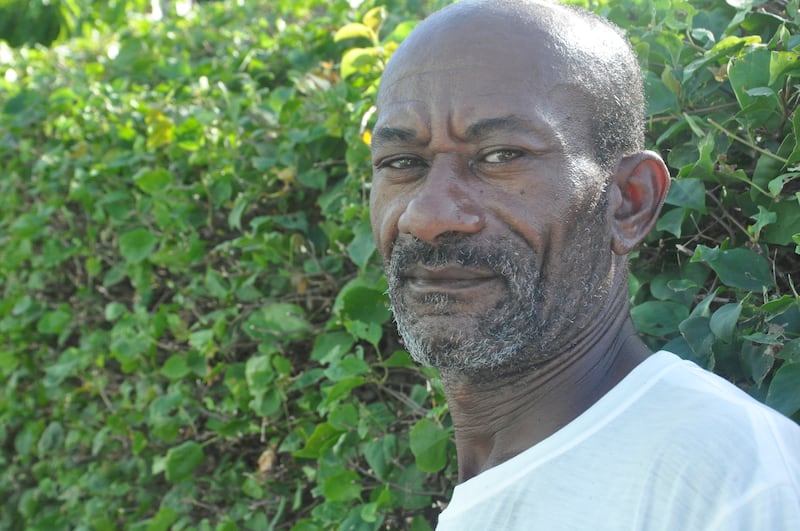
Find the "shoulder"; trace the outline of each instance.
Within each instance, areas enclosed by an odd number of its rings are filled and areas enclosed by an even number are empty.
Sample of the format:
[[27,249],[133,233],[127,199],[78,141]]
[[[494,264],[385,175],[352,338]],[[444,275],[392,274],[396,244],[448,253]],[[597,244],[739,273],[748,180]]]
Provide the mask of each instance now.
[[681,455],[685,460],[691,458],[691,466],[698,467],[692,475],[696,476],[704,470],[714,476],[744,476],[737,479],[751,482],[757,476],[770,477],[794,483],[793,487],[800,496],[800,426],[781,414],[761,403],[730,382],[689,362],[663,351],[653,355],[662,359],[664,369],[645,400],[650,403],[649,412],[661,418],[654,422],[664,423],[670,445],[661,451]]

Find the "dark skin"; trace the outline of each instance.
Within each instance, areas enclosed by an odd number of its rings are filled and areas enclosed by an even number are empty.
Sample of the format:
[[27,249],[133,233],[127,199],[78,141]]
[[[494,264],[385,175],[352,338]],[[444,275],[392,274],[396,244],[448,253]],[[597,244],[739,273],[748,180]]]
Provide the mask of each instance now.
[[[636,335],[628,313],[626,256],[653,226],[669,185],[669,175],[659,155],[648,151],[622,156],[610,177],[593,160],[587,91],[560,69],[568,52],[541,44],[555,31],[563,35],[566,29],[545,21],[538,27],[515,27],[513,21],[464,8],[419,27],[390,64],[382,82],[372,149],[375,172],[371,200],[372,223],[377,246],[386,262],[396,242],[413,237],[435,244],[442,236],[519,240],[534,250],[547,287],[557,296],[549,297],[540,311],[547,319],[553,338],[546,349],[531,348],[541,360],[534,369],[493,378],[444,369],[441,376],[455,427],[460,481],[466,480],[540,442],[588,409],[651,353]],[[434,337],[475,326],[474,315],[490,311],[505,294],[501,280],[487,273],[450,265],[441,269],[416,268],[406,283],[412,311],[420,316],[422,329]],[[573,229],[602,194],[607,194],[607,207],[600,224],[602,255],[593,256],[577,251],[586,235]],[[603,295],[587,298],[572,281],[584,271],[590,271],[597,282],[589,291]],[[424,302],[424,295],[439,293],[455,301],[448,312],[438,312]],[[581,301],[572,310],[565,300]]]

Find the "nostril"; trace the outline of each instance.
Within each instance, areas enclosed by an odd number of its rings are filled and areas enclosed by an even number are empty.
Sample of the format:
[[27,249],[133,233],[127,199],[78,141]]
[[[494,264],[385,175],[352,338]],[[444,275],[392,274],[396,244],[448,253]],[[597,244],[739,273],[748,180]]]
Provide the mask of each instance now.
[[463,237],[463,233],[461,233],[454,231],[449,231],[438,235],[436,238],[436,243],[440,243],[445,242],[458,240],[459,238]]
[[466,205],[451,201],[434,201],[418,198],[410,202],[398,221],[399,232],[409,234],[425,241],[432,242],[442,235],[462,234],[474,234],[481,230],[483,226],[482,217],[467,210],[477,208],[473,205]]

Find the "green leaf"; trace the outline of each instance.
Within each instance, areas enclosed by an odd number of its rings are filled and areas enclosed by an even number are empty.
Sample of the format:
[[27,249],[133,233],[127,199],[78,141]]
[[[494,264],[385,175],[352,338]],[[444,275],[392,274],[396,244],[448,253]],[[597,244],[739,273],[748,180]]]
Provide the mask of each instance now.
[[410,448],[415,457],[415,461],[418,468],[422,471],[432,473],[443,469],[447,461],[447,455],[446,450],[450,437],[449,433],[430,419],[423,418],[414,425],[410,432]]
[[346,79],[353,75],[376,64],[378,52],[375,48],[352,48],[343,55],[340,66],[342,79]]
[[362,385],[367,381],[363,376],[354,376],[342,379],[331,386],[325,387],[322,390],[325,398],[322,403],[323,406],[328,407],[337,402],[342,398],[348,396],[353,389]]
[[678,331],[679,324],[689,316],[689,309],[685,306],[674,302],[666,301],[648,301],[631,308],[631,316],[635,326],[640,332],[655,336],[663,336]]
[[790,175],[794,174],[783,174],[771,179],[767,184],[767,188],[770,194],[773,198],[777,198],[780,194],[783,189],[784,185],[790,180]]
[[215,270],[209,268],[206,272],[204,279],[204,285],[211,295],[219,299],[225,299],[231,295],[231,288],[230,283],[227,278],[226,278]]
[[176,129],[176,136],[177,144],[181,149],[192,152],[197,151],[205,145],[205,137],[203,125],[194,117],[189,117]]
[[787,74],[796,75],[800,72],[800,57],[796,51],[772,51],[770,54],[769,77],[769,85],[772,86],[778,84],[782,86],[783,82],[782,78]]
[[158,242],[158,238],[144,228],[139,228],[125,233],[120,236],[119,241],[120,253],[125,260],[130,263],[140,263],[149,257],[153,252]]
[[133,179],[136,185],[144,192],[151,195],[163,194],[174,181],[174,177],[172,173],[166,169],[162,168],[152,169],[147,168],[141,170],[135,174]]
[[769,87],[756,87],[751,89],[746,90],[746,93],[750,96],[756,97],[759,96],[775,96],[775,91]]
[[687,214],[687,209],[683,208],[676,208],[664,212],[660,217],[656,225],[656,230],[668,232],[680,238],[682,234],[682,226]]
[[350,470],[344,470],[326,479],[322,486],[322,490],[323,494],[327,500],[337,502],[344,502],[360,498],[361,492],[360,476],[355,472]]
[[352,261],[363,271],[366,267],[370,258],[376,249],[370,223],[365,220],[357,225],[354,231],[354,237],[348,246],[348,253]]
[[343,332],[331,332],[318,335],[315,340],[311,355],[312,360],[318,361],[322,363],[330,363],[335,360],[342,358],[353,346],[354,340],[351,334]]
[[764,287],[773,287],[773,280],[769,263],[764,257],[744,248],[736,248],[727,250],[711,249],[698,244],[692,260],[696,262],[707,262],[726,286],[752,291],[761,292]]
[[388,300],[385,294],[381,291],[363,286],[354,285],[347,288],[343,293],[341,299],[343,303],[342,310],[342,314],[346,317],[354,321],[358,321],[380,325],[384,324],[391,316],[391,312],[388,307]]
[[334,428],[326,421],[315,426],[314,430],[306,442],[303,448],[292,453],[295,457],[304,458],[317,459],[329,448],[335,443],[341,433],[342,432]]
[[167,531],[170,527],[177,519],[179,515],[175,510],[167,506],[162,506],[153,518],[148,522],[147,531]]
[[169,357],[159,372],[170,380],[176,380],[182,378],[191,372],[191,371],[186,362],[186,356],[182,354],[175,354]]
[[793,235],[797,233],[800,226],[800,206],[796,200],[786,200],[770,205],[770,211],[774,212],[777,218],[775,222],[765,227],[760,241],[781,245],[791,245],[793,242]]
[[791,416],[800,411],[800,380],[800,362],[785,363],[775,374],[769,388],[766,399],[766,404],[787,416]]
[[279,410],[282,402],[282,395],[277,389],[271,387],[264,389],[251,389],[251,393],[254,397],[248,404],[253,412],[260,417],[267,417],[273,414]]
[[106,305],[104,312],[105,319],[112,322],[117,320],[124,315],[127,311],[127,307],[123,304],[119,302],[112,302]]
[[168,450],[165,462],[165,476],[167,480],[173,483],[177,483],[188,478],[194,471],[204,461],[204,453],[200,444],[194,441],[187,441],[182,444]]
[[796,338],[784,344],[783,346],[776,356],[779,359],[784,360],[790,362],[800,362],[800,338]]
[[396,455],[397,437],[393,434],[389,434],[384,437],[371,441],[365,445],[363,453],[366,460],[370,467],[380,479],[384,479],[392,467]]
[[791,295],[784,295],[776,299],[771,300],[762,305],[760,311],[770,316],[781,314],[785,312],[797,304],[796,298]]
[[328,417],[328,421],[332,427],[343,432],[352,430],[356,428],[358,424],[358,412],[356,408],[353,404],[346,403],[341,405],[330,413]]
[[351,354],[346,356],[337,363],[331,365],[325,372],[326,377],[331,381],[336,382],[344,379],[369,373],[371,369],[369,365],[363,360]]
[[664,113],[668,111],[679,109],[678,101],[675,93],[653,72],[647,70],[645,80],[645,87],[648,104],[647,113],[648,117]]
[[91,362],[91,355],[87,355],[86,351],[75,348],[68,348],[62,352],[57,362],[47,366],[45,370],[45,377],[42,382],[45,387],[51,388],[60,385],[66,378],[79,375]]
[[241,230],[241,218],[245,210],[249,204],[248,198],[244,194],[239,194],[236,199],[233,207],[229,213],[228,218],[228,223],[230,227],[237,230]]
[[770,346],[747,341],[741,348],[740,357],[743,367],[749,370],[748,377],[754,381],[756,386],[760,387],[765,378],[774,365],[775,360]]
[[52,421],[45,429],[40,438],[38,444],[38,455],[43,456],[48,456],[58,451],[64,442],[65,432],[61,423],[57,421]]
[[285,336],[290,336],[307,330],[310,326],[306,319],[304,310],[299,305],[288,303],[273,303],[251,313],[244,324],[244,332],[253,339],[273,339]]
[[381,366],[390,367],[404,367],[409,368],[416,366],[410,355],[407,351],[403,350],[397,350],[387,359],[380,364]]
[[245,376],[248,384],[252,390],[262,390],[272,383],[275,378],[275,373],[271,361],[271,356],[267,355],[251,356],[246,363]]
[[727,342],[731,342],[742,308],[742,302],[726,304],[715,311],[710,318],[709,327],[715,336]]
[[45,428],[45,421],[41,419],[26,421],[23,427],[14,439],[14,447],[17,455],[21,458],[28,457]]
[[345,321],[345,329],[355,338],[365,340],[377,348],[379,342],[382,337],[382,327],[376,323],[359,321]]
[[65,329],[70,323],[72,319],[72,314],[66,309],[61,309],[47,312],[42,315],[37,324],[37,331],[44,334],[48,334],[57,335],[64,331]]
[[[741,108],[746,111],[743,115],[747,120],[749,127],[774,126],[781,120],[780,105],[775,94],[767,94],[762,87],[768,87],[770,78],[770,52],[764,48],[753,50],[740,57],[731,58],[728,68],[728,77]],[[756,94],[749,94],[752,90]]]
[[702,367],[707,367],[712,366],[712,346],[714,342],[714,336],[709,326],[710,320],[708,317],[698,316],[692,316],[680,323],[679,328],[681,335],[683,336],[693,353],[692,360]]
[[760,234],[761,230],[766,226],[776,222],[777,220],[777,214],[767,210],[762,206],[758,204],[758,212],[750,217],[756,222],[752,225],[748,226],[748,232],[752,235],[756,237]]
[[0,347],[0,373],[5,375],[9,374],[16,369],[19,365],[21,360],[11,351],[3,349],[4,348]]

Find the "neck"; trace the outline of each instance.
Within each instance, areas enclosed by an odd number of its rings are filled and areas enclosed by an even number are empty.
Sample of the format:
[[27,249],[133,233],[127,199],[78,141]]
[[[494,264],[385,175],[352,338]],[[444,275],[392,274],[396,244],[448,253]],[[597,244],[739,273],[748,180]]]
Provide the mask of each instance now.
[[464,481],[520,453],[548,437],[582,414],[620,381],[651,352],[638,338],[628,315],[627,289],[618,285],[604,309],[570,346],[527,373],[490,381],[477,381],[455,374],[443,374],[442,379],[455,429],[460,481]]

